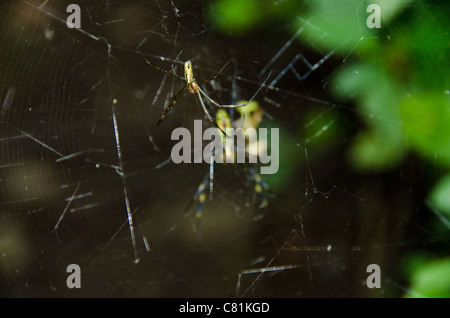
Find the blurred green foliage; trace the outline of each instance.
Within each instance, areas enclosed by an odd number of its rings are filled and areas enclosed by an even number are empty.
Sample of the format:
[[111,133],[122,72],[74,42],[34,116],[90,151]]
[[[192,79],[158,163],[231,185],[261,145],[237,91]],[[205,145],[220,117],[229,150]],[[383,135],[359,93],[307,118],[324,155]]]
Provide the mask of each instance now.
[[278,1],[268,0],[217,0],[213,9],[210,13],[209,18],[213,25],[223,32],[230,33],[243,33],[257,29],[260,26],[269,23],[273,24],[277,21],[290,21],[295,18],[299,8],[298,4],[302,1],[286,1],[282,0]]
[[[376,34],[366,28],[364,18],[370,14],[364,12],[365,6],[358,7],[350,1],[339,1],[339,5],[328,11],[325,18],[313,21],[315,27],[305,31],[312,38],[318,36],[317,30],[329,32],[331,41],[324,37],[324,48],[330,49],[334,46],[338,46],[341,52],[352,51],[352,56],[359,55],[359,61],[347,65],[337,72],[332,83],[335,94],[343,100],[352,100],[359,109],[366,126],[350,150],[349,158],[355,168],[377,170],[393,167],[410,151],[414,151],[435,164],[441,164],[444,168],[450,166],[450,103],[448,70],[450,69],[450,61],[448,57],[450,24],[444,3],[427,6],[424,2],[416,1],[416,5],[408,7],[399,5],[401,1],[392,1],[388,4],[378,0],[381,8],[382,26]],[[409,261],[420,264],[408,274],[411,293],[406,294],[407,297],[450,297],[450,258],[434,260],[432,257],[423,262],[423,256],[415,255]],[[450,174],[441,179],[430,192],[429,199],[431,204],[447,224],[450,217]],[[311,12],[311,20],[315,16],[323,16],[323,9],[330,1],[318,1],[322,4]],[[358,12],[355,19],[348,15],[344,20],[345,11]],[[338,21],[338,26],[333,28],[333,21]]]
[[382,169],[396,165],[402,157],[405,149],[405,142],[400,121],[399,100],[397,85],[388,74],[386,70],[375,65],[363,62],[353,64],[351,67],[344,68],[336,75],[333,83],[334,89],[339,96],[343,99],[349,98],[348,96],[356,95],[353,99],[362,111],[361,114],[367,126],[367,130],[363,132],[355,142],[350,150],[349,157],[354,167],[365,169]]
[[[335,50],[345,62],[335,75],[331,83],[333,93],[344,102],[353,102],[365,125],[349,151],[348,157],[353,167],[364,170],[383,170],[395,167],[411,150],[447,170],[450,165],[450,82],[448,74],[450,67],[449,49],[450,13],[446,1],[383,0],[363,1],[341,0],[317,0],[308,2],[308,10],[304,11],[303,1],[218,0],[216,9],[211,12],[211,18],[222,32],[248,32],[264,24],[273,24],[278,18],[290,23],[292,34],[302,27],[306,28],[299,39],[306,44],[313,43],[325,50]],[[416,262],[413,257],[408,260],[416,265],[413,271],[404,266],[404,271],[408,272],[411,290],[419,297],[450,297],[450,259],[426,259],[418,255]],[[438,180],[429,195],[429,201],[448,222],[450,218],[450,173]],[[372,13],[366,11],[368,5],[374,3],[381,7],[381,29],[369,29],[366,24],[366,19]],[[314,123],[314,130],[339,121],[331,113],[322,122]],[[337,131],[334,127],[329,136]],[[321,140],[326,143],[326,137]]]
[[415,269],[410,277],[410,283],[411,281],[410,290],[411,292],[404,296],[408,297],[429,297],[440,298],[449,297],[450,293],[450,277],[449,273],[450,265],[450,258],[444,259],[436,259],[425,263]]
[[450,174],[448,174],[441,178],[435,185],[430,193],[430,200],[433,204],[435,208],[439,210],[447,220],[448,224],[450,224],[449,219],[450,221]]

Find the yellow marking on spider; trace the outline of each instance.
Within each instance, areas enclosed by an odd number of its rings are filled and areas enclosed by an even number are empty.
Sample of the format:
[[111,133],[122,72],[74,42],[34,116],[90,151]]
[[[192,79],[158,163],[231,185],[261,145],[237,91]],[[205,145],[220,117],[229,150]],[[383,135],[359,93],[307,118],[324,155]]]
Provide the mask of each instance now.
[[[226,131],[227,128],[231,128],[231,120],[226,110],[224,109],[218,109],[217,113],[216,114],[216,120],[218,127],[219,128],[224,131]],[[223,134],[222,139],[222,140],[225,145],[226,136],[224,135]]]
[[[227,128],[231,128],[232,127],[231,120],[228,113],[225,109],[219,109],[216,114],[216,121],[218,126],[220,130],[226,132]],[[225,155],[227,159],[226,161],[231,161],[230,159],[234,156],[234,152],[232,148],[231,149],[231,144],[226,142],[227,135],[223,134],[221,134],[222,144],[225,145]]]
[[192,62],[189,60],[185,62],[184,66],[185,76],[185,80],[188,86],[188,91],[193,94],[197,93],[199,90],[198,84],[197,83],[194,78],[193,73]]
[[263,191],[262,186],[258,183],[256,183],[254,188],[255,190],[255,192],[260,193]]
[[[236,108],[240,115],[240,119],[235,123],[240,126],[245,130],[248,128],[254,128],[256,129],[259,125],[263,117],[264,113],[258,102],[253,100],[249,102],[245,107]],[[244,101],[240,101],[240,103],[246,103],[245,99]]]
[[261,182],[262,179],[260,175],[259,174],[255,174],[254,176],[254,180],[258,183]]

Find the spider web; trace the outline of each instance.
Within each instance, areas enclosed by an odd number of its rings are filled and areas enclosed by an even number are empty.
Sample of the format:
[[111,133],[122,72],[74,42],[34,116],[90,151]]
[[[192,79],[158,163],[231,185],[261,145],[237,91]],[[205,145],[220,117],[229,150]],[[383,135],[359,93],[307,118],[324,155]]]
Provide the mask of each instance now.
[[[342,56],[336,56],[339,46],[325,51],[310,41],[300,42],[305,25],[314,25],[314,21],[298,17],[301,26],[291,34],[279,25],[240,37],[219,34],[206,16],[215,8],[215,1],[132,1],[125,4],[113,1],[81,2],[82,29],[67,29],[66,22],[68,1],[30,1],[4,2],[0,7],[0,95],[4,99],[1,126],[0,202],[2,253],[0,294],[8,296],[214,297],[379,296],[384,294],[401,295],[406,287],[394,274],[402,252],[439,241],[425,227],[416,207],[423,206],[424,185],[419,184],[425,169],[414,158],[405,160],[399,169],[381,174],[356,172],[348,165],[345,154],[362,122],[359,118],[371,116],[348,105],[338,104],[330,96],[327,84],[334,71],[357,57],[351,50]],[[197,97],[187,94],[181,98],[160,126],[155,126],[165,105],[184,83],[177,78],[159,71],[146,64],[141,53],[159,67],[182,74],[184,60],[192,60],[197,81],[209,79],[226,63],[230,63],[213,82],[201,84],[206,93],[219,102],[233,103],[250,98],[262,84],[263,88],[256,98],[263,108],[265,126],[281,128],[279,174],[267,177],[269,207],[261,211],[251,183],[238,165],[220,165],[215,170],[213,199],[205,202],[203,209],[202,246],[197,245],[192,207],[186,209],[209,167],[206,163],[177,165],[168,161],[173,143],[169,136],[176,126],[192,129],[194,119],[205,119]],[[375,292],[363,285],[367,264],[382,265],[387,286]],[[66,287],[67,265],[79,264],[82,271],[82,289],[72,291]],[[335,127],[346,127],[324,148],[311,147],[316,139],[325,138]],[[299,6],[306,11],[311,5],[306,1]]]

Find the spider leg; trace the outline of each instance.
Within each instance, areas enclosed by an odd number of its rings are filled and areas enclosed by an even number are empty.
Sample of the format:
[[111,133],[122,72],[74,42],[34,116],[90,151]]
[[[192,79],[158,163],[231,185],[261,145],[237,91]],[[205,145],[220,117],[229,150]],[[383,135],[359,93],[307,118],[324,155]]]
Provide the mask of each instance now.
[[217,107],[222,108],[230,108],[243,107],[249,104],[258,94],[265,85],[271,74],[270,72],[268,76],[266,79],[251,98],[251,99],[246,102],[242,104],[238,104],[222,105],[218,103],[211,98],[199,87],[199,89],[200,93],[204,96],[213,104]]
[[209,171],[205,176],[200,184],[197,189],[191,201],[187,207],[186,207],[185,211],[188,209],[193,202],[197,201],[197,203],[195,215],[196,221],[196,226],[197,240],[199,244],[201,244],[202,238],[201,226],[202,212],[203,206],[206,199],[206,195],[205,191],[208,183],[209,177]]
[[259,206],[260,208],[264,208],[268,206],[268,200],[264,193],[264,191],[268,189],[268,185],[262,179],[261,175],[256,172],[253,168],[248,168],[250,169],[245,169],[247,172],[250,178],[254,184],[254,190],[259,197],[260,201],[260,205]]
[[[208,118],[211,123],[222,132],[225,136],[229,137],[223,129],[214,121],[206,108],[206,107],[202,99],[202,95],[206,96],[206,94],[201,90],[199,86],[198,87],[197,94],[204,112]],[[209,100],[209,97],[208,98]]]
[[211,78],[207,80],[202,81],[199,83],[207,83],[216,79],[220,73],[224,70],[229,63],[229,61],[227,61],[223,67]]
[[[195,218],[196,220],[195,231],[197,234],[197,241],[200,245],[202,241],[202,227],[203,205],[206,200],[206,189],[208,185],[208,180],[211,188],[211,169],[205,174],[205,176],[195,192],[195,193],[191,200],[187,206],[184,210],[186,212],[194,202],[197,202],[197,205],[195,209]],[[210,187],[210,191],[212,190]]]
[[157,122],[157,125],[159,125],[165,117],[168,112],[172,109],[174,105],[177,101],[184,93],[189,86],[191,84],[188,84],[186,85],[180,89],[180,91],[175,95],[170,103],[170,104],[167,105],[163,111],[160,118]]
[[215,160],[214,155],[215,157],[215,152],[214,148],[212,148],[210,158],[209,177],[209,184],[210,194],[209,196],[211,201],[213,199],[214,181],[214,174]]
[[[148,64],[160,71],[164,72],[165,73],[173,75],[178,78],[184,81],[185,79],[185,78],[177,74],[172,65],[172,70],[170,71],[168,71],[157,66],[153,64],[141,53],[140,53],[146,62]],[[176,57],[175,62],[178,58],[178,55],[177,58]],[[180,53],[179,56],[181,53],[180,51]]]

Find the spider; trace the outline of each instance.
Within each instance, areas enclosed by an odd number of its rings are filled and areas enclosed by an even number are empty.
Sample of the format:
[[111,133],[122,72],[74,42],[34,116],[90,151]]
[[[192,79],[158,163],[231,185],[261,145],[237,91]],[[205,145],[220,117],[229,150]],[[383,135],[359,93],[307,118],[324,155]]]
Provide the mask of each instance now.
[[[177,101],[187,90],[191,93],[197,95],[203,110],[209,121],[225,135],[226,135],[225,131],[215,122],[206,107],[203,100],[202,96],[204,97],[215,106],[219,108],[233,108],[244,107],[252,101],[264,86],[270,75],[267,78],[254,94],[249,101],[239,104],[234,104],[224,105],[220,104],[207,95],[201,88],[195,78],[194,79],[192,62],[189,60],[184,63],[184,77],[180,76],[172,69],[172,71],[168,71],[154,65],[143,55],[146,63],[161,71],[174,76],[186,82],[186,84],[172,97],[171,101],[164,109],[157,123],[158,126],[162,122],[166,115],[173,107]],[[225,68],[228,64],[228,61],[211,79],[202,81],[199,83],[206,83],[215,79]]]
[[[258,103],[254,101],[249,101],[247,106],[238,109],[240,118],[237,119],[232,122],[229,113],[224,109],[219,109],[216,114],[216,122],[218,123],[219,129],[224,130],[231,127],[232,125],[244,127],[253,126],[255,129],[261,121],[263,112]],[[205,175],[198,187],[191,201],[186,208],[187,211],[193,202],[197,202],[195,213],[196,223],[197,243],[201,246],[202,238],[201,225],[203,206],[207,196],[206,193],[208,182],[209,180],[210,199],[212,199],[214,168],[214,161],[211,161],[209,170]],[[246,174],[253,185],[253,191],[258,195],[260,203],[258,207],[262,209],[268,207],[268,200],[265,194],[269,187],[266,182],[263,181],[261,176],[255,170],[247,164],[237,164]],[[225,148],[223,152],[217,155],[227,156],[235,154],[234,150]],[[255,145],[249,144],[246,150],[247,153],[251,152]],[[226,135],[222,138],[229,138]]]

